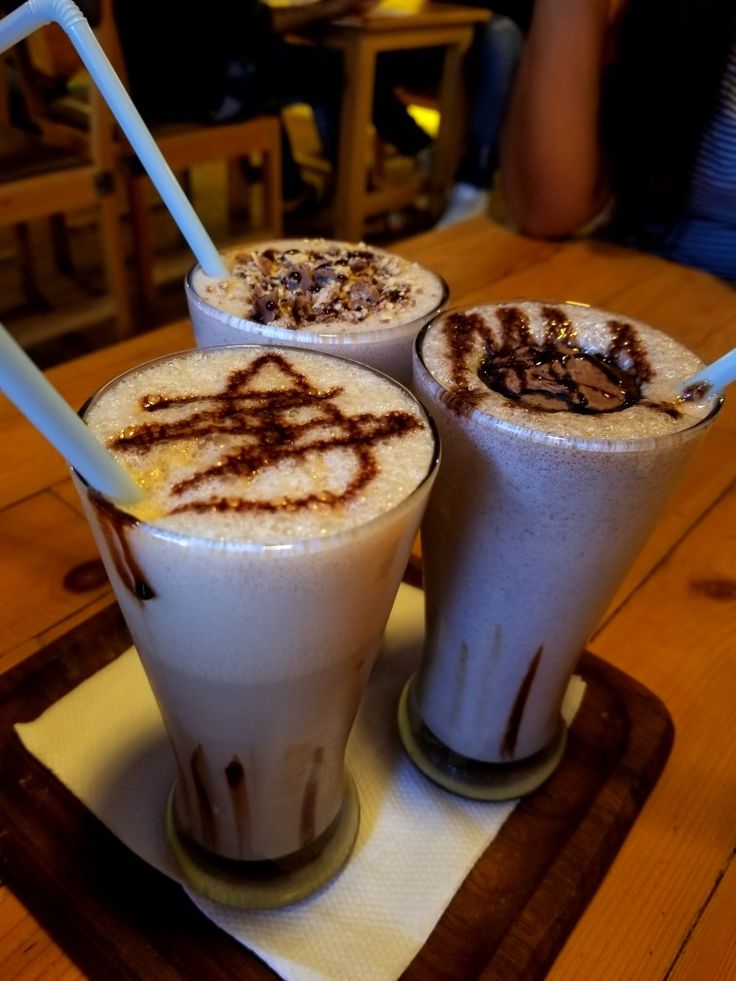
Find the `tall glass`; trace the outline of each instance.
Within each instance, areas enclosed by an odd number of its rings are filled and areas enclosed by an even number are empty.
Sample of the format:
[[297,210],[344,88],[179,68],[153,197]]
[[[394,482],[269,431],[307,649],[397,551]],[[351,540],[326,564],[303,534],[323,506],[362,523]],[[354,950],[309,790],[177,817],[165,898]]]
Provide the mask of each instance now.
[[[418,337],[415,359],[415,391],[437,422],[443,444],[443,465],[421,528],[426,600],[426,648],[419,672],[405,691],[400,710],[400,732],[409,755],[426,774],[452,792],[479,799],[500,799],[530,792],[550,775],[562,758],[566,731],[560,716],[562,698],[582,650],[657,518],[674,485],[719,408],[716,400],[675,425],[667,402],[641,404],[639,411],[564,412],[552,411],[553,401],[574,391],[575,372],[590,369],[573,366],[576,319],[603,324],[591,344],[601,353],[601,374],[612,370],[614,338],[619,329],[636,352],[637,337],[656,342],[643,325],[624,324],[612,315],[574,305],[504,304],[440,316]],[[562,333],[560,368],[545,376],[545,352],[557,330]],[[699,360],[672,342],[666,350],[685,359],[684,369],[673,368],[672,378],[686,378]],[[481,375],[492,385],[503,379],[508,389],[491,394]],[[456,328],[458,333],[443,335],[449,347],[438,348],[439,332]],[[427,344],[434,344],[433,371],[427,365]],[[642,365],[628,368],[632,377],[650,372]],[[524,389],[534,388],[532,405],[523,402]],[[585,377],[588,397],[599,382]],[[463,360],[475,346],[478,358]],[[660,366],[658,376],[666,380],[667,369]],[[555,395],[542,392],[546,382]]]
[[[207,508],[192,512],[193,531],[135,517],[75,480],[112,584],[161,711],[175,754],[178,772],[167,815],[167,838],[184,878],[199,892],[226,903],[255,908],[290,904],[324,885],[346,862],[357,832],[359,807],[352,779],[343,764],[346,742],[399,585],[436,470],[437,448],[433,429],[425,413],[407,391],[365,367],[322,355],[258,348],[299,371],[298,379],[309,377],[328,361],[332,378],[359,388],[366,412],[394,389],[427,438],[420,477],[372,519],[331,529],[329,506],[321,532],[269,543],[267,534],[256,542],[206,534]],[[218,425],[230,426],[234,418],[245,419],[248,432],[268,421],[257,442],[261,470],[276,470],[263,457],[293,419],[296,433],[308,413],[324,412],[325,425],[304,469],[330,467],[329,453],[341,454],[353,476],[353,449],[330,448],[329,421],[339,418],[337,437],[358,433],[356,467],[371,463],[371,444],[364,417],[345,416],[319,386],[305,390],[315,396],[308,407],[301,379],[294,389],[276,390],[269,407],[245,385],[220,413],[221,396],[185,399],[177,411],[187,416],[183,425],[200,427],[209,410],[217,414]],[[142,375],[141,394],[151,403],[150,385],[167,396],[204,361],[253,348],[185,352],[144,367],[164,364],[172,369],[167,387]],[[87,418],[124,388],[137,369],[112,381],[93,397],[85,412]],[[152,431],[174,455],[182,451],[173,429]],[[317,503],[301,509],[292,503],[294,521],[311,521]],[[157,425],[169,426],[166,400],[156,395]],[[292,442],[301,438],[290,433],[281,445],[288,456]],[[285,469],[297,469],[302,458],[294,454]],[[274,515],[265,505],[258,524]],[[135,449],[120,459],[137,461]],[[372,493],[369,479],[362,493]]]

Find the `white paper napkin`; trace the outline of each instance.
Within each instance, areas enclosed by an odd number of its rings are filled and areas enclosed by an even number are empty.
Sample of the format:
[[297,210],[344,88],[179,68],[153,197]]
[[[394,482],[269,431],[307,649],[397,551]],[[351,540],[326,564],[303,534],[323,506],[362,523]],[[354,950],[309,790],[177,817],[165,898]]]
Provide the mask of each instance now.
[[[515,803],[493,804],[464,801],[439,789],[421,775],[405,757],[397,737],[396,712],[400,690],[417,665],[423,636],[423,592],[403,585],[391,615],[382,654],[373,673],[348,746],[348,764],[357,784],[361,807],[361,825],[355,849],[345,870],[321,893],[285,910],[252,912],[231,909],[186,891],[202,912],[290,981],[344,981],[395,981],[427,939],[457,889],[513,809]],[[15,726],[26,748],[42,762],[130,849],[169,877],[180,881],[166,848],[162,818],[168,793],[176,775],[173,758],[154,698],[133,648],[49,708],[34,722]],[[578,677],[569,689],[563,714],[572,719],[586,688]]]

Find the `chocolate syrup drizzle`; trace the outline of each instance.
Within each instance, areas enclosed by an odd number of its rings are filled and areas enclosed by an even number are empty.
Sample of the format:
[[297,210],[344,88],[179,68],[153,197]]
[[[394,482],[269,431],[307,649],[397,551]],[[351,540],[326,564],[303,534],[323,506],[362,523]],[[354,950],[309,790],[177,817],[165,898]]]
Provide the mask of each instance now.
[[[339,448],[354,454],[356,473],[342,491],[320,490],[297,497],[285,496],[280,500],[256,500],[233,495],[221,496],[213,494],[181,503],[169,513],[216,511],[293,511],[316,505],[339,507],[359,495],[380,471],[374,449],[380,443],[403,436],[422,427],[421,419],[406,411],[394,410],[379,414],[368,412],[350,415],[341,410],[335,399],[344,388],[318,389],[280,353],[266,353],[245,368],[231,371],[223,391],[193,396],[143,395],[141,409],[152,414],[189,404],[196,408],[186,417],[131,426],[108,444],[112,449],[146,453],[159,443],[222,436],[243,438],[213,465],[204,467],[171,488],[175,497],[206,485],[213,478],[231,477],[248,478],[288,460],[297,460]],[[261,389],[252,386],[266,367],[275,366],[291,382],[287,388]],[[303,410],[310,410],[305,420]],[[296,421],[298,411],[303,421]]]
[[190,771],[197,801],[202,838],[205,845],[216,852],[218,846],[217,823],[214,809],[211,802],[211,795],[208,788],[209,780],[204,752],[202,746],[198,745],[191,755],[190,762]]
[[137,601],[144,602],[155,598],[156,593],[148,582],[131,548],[128,538],[128,530],[137,523],[137,518],[117,509],[98,493],[89,489],[88,493],[91,502],[97,511],[101,530],[105,538],[112,561],[123,584]]
[[543,646],[540,646],[532,658],[519,688],[511,710],[502,742],[501,748],[503,755],[513,759],[524,712],[531,689],[543,652]]
[[539,412],[570,412],[596,415],[616,412],[637,404],[678,418],[682,413],[674,404],[653,402],[642,397],[642,385],[652,379],[654,372],[634,326],[623,321],[610,319],[607,324],[612,340],[605,354],[585,351],[579,344],[574,326],[564,310],[553,305],[542,306],[544,330],[541,340],[535,339],[527,313],[515,305],[500,306],[496,312],[500,341],[480,314],[455,313],[448,315],[443,324],[451,367],[452,389],[445,398],[449,407],[460,414],[470,411],[482,398],[467,368],[469,354],[476,348],[479,337],[486,352],[477,370],[477,377],[489,388],[505,397],[508,404]]
[[245,850],[251,834],[251,824],[250,803],[247,779],[244,768],[237,755],[233,755],[231,761],[225,768],[225,777],[230,794],[238,840],[238,848],[240,855],[245,854]]
[[[321,779],[325,762],[325,747],[320,745],[313,750],[304,788],[299,815],[299,849],[275,860],[246,860],[253,870],[257,869],[263,875],[274,874],[289,867],[298,868],[318,854],[325,842],[332,834],[332,825],[317,835],[316,812]],[[192,840],[195,844],[216,853],[219,845],[218,822],[227,816],[218,814],[212,802],[211,781],[202,745],[198,744],[190,756],[189,771],[195,794],[201,841]],[[232,816],[237,832],[239,855],[247,855],[252,849],[251,811],[247,775],[239,758],[235,754],[223,771],[232,807]],[[240,860],[220,859],[225,864]],[[214,778],[219,778],[219,771],[215,771]]]

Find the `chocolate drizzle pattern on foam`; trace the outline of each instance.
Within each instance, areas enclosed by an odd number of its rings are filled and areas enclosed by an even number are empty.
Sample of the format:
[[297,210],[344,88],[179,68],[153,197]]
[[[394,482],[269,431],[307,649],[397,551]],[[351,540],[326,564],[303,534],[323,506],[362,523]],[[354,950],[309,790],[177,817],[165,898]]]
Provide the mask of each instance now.
[[[131,426],[109,443],[111,449],[144,453],[164,442],[242,436],[242,442],[237,443],[212,465],[204,467],[172,487],[174,497],[196,489],[215,478],[232,477],[246,479],[289,460],[298,460],[340,448],[354,455],[356,466],[354,476],[341,491],[321,490],[295,497],[285,496],[280,500],[261,500],[229,495],[209,495],[199,499],[185,500],[169,513],[192,512],[294,511],[319,505],[333,508],[345,504],[359,495],[380,471],[374,450],[377,444],[401,437],[424,426],[421,419],[407,411],[393,410],[380,414],[366,412],[355,415],[344,414],[335,400],[344,388],[318,389],[281,354],[267,353],[254,360],[248,367],[231,371],[223,391],[194,396],[145,395],[140,402],[144,411],[153,414],[190,404],[197,408],[184,418]],[[263,389],[252,387],[259,374],[269,366],[278,368],[291,384],[284,388]]]
[[398,257],[364,248],[343,248],[335,244],[319,248],[314,246],[236,253],[232,268],[232,276],[243,281],[251,294],[247,299],[243,316],[263,325],[273,323],[291,330],[312,329],[339,320],[358,324],[377,312],[385,311],[388,319],[411,306],[415,290],[410,278],[396,279],[405,263]]
[[674,403],[653,402],[642,397],[642,386],[653,377],[654,372],[634,326],[623,321],[610,319],[607,324],[612,341],[606,353],[588,352],[580,346],[574,326],[565,311],[551,304],[540,308],[545,328],[541,340],[535,339],[527,313],[515,305],[498,307],[496,313],[500,341],[480,313],[454,313],[447,316],[443,325],[451,367],[452,388],[445,397],[448,406],[459,414],[467,413],[482,399],[482,393],[474,384],[467,362],[480,337],[486,353],[475,373],[485,386],[505,397],[508,405],[536,412],[568,412],[597,415],[620,411],[634,405],[640,405],[676,418],[682,414]]

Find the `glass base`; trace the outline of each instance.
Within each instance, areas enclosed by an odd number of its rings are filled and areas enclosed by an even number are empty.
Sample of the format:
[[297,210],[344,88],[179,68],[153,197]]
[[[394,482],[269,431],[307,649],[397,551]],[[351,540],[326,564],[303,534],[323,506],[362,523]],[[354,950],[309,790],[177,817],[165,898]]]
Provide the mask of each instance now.
[[511,763],[489,763],[473,760],[456,753],[435,737],[418,715],[412,703],[410,692],[413,678],[409,680],[401,695],[398,712],[398,724],[400,737],[408,756],[418,769],[440,787],[462,797],[484,801],[502,801],[527,795],[537,788],[555,771],[563,756],[567,739],[567,729],[561,718],[557,734],[547,747],[527,759]]
[[230,906],[245,909],[273,909],[291,905],[317,892],[336,876],[346,863],[353,849],[359,827],[360,811],[357,791],[352,777],[348,773],[343,804],[338,815],[322,837],[326,839],[320,848],[320,840],[295,855],[286,856],[283,861],[241,861],[219,858],[203,849],[180,832],[176,825],[172,790],[166,810],[165,833],[170,852],[186,884],[205,897]]

